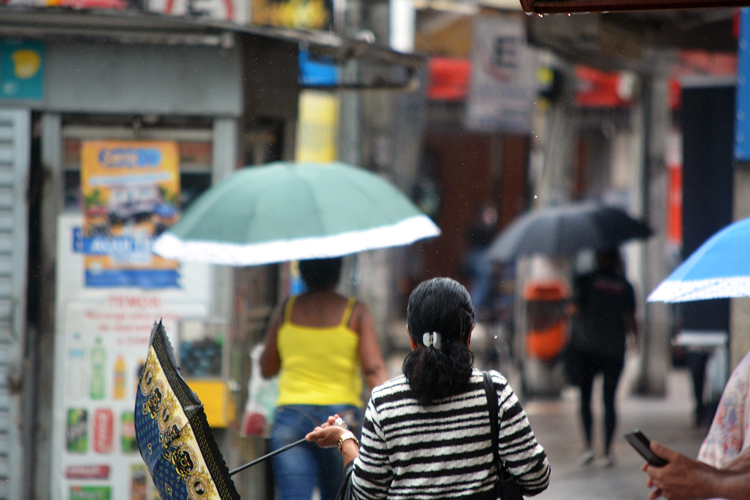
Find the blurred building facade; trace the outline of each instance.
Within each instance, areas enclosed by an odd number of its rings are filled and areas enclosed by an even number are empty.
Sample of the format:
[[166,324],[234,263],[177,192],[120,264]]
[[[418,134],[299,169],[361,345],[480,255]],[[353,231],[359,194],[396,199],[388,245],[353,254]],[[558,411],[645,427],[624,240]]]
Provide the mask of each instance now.
[[[526,209],[586,198],[604,198],[649,221],[657,234],[647,243],[627,246],[628,275],[639,291],[640,321],[645,332],[639,389],[648,394],[664,393],[676,315],[668,306],[644,304],[646,296],[676,263],[682,242],[676,199],[682,162],[680,80],[699,103],[709,89],[731,89],[734,70],[733,12],[724,9],[675,13],[526,17],[515,0],[267,1],[206,0],[127,2],[44,2],[15,0],[0,8],[0,93],[4,164],[11,175],[0,177],[8,201],[0,241],[0,364],[5,371],[0,395],[0,498],[55,498],[70,484],[55,456],[70,451],[64,441],[66,410],[55,374],[75,335],[64,323],[68,305],[98,296],[104,307],[154,298],[159,292],[136,289],[97,290],[87,296],[71,294],[59,271],[68,265],[60,250],[71,238],[57,226],[61,215],[81,215],[81,153],[84,142],[171,142],[178,148],[182,207],[211,185],[241,166],[293,159],[341,160],[379,172],[401,187],[442,228],[443,236],[405,248],[382,250],[347,258],[345,289],[369,303],[381,332],[389,332],[396,317],[402,337],[406,298],[416,282],[437,275],[452,276],[470,285],[462,264],[468,249],[466,231],[482,204],[492,203],[498,211],[497,232]],[[250,370],[248,350],[262,338],[272,306],[290,292],[295,268],[282,265],[255,268],[197,270],[203,276],[202,317],[228,320],[225,389],[237,409],[243,407]],[[215,430],[228,463],[236,466],[265,452],[262,438],[239,439],[230,416],[228,425]],[[234,478],[243,498],[273,498],[266,468],[257,467]],[[324,74],[307,74],[301,58],[322,65]],[[545,265],[540,272],[567,275],[571,268]],[[728,164],[734,192],[744,183]],[[521,297],[522,283],[500,292]],[[727,222],[714,218],[696,234]],[[734,197],[734,218],[747,205]],[[382,345],[387,353],[395,341],[386,334]],[[532,268],[509,279],[534,277]]]

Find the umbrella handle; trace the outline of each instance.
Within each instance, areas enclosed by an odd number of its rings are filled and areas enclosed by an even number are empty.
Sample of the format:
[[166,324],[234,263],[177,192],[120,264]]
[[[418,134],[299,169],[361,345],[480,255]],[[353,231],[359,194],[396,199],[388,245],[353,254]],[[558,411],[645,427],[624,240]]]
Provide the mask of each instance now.
[[302,438],[302,439],[287,445],[263,456],[256,459],[233,470],[229,472],[229,477],[256,464],[282,452],[297,446],[306,442],[306,438]]

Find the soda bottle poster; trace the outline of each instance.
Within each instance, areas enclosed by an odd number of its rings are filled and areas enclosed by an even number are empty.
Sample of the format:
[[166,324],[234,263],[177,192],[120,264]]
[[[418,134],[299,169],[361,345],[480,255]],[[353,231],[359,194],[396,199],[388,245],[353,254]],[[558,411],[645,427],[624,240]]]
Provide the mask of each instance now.
[[179,157],[176,142],[84,141],[81,151],[81,189],[84,218],[82,241],[82,249],[85,256],[85,286],[90,287],[139,287],[149,289],[179,287],[179,262],[164,259],[152,253],[151,248],[154,239],[179,219]]
[[208,312],[207,305],[198,303],[171,303],[164,299],[165,292],[136,290],[106,294],[101,302],[68,302],[61,312],[63,339],[57,360],[56,377],[58,400],[54,436],[53,470],[56,475],[53,498],[63,500],[158,500],[158,495],[138,449],[135,434],[135,399],[140,376],[148,353],[150,332],[155,320],[162,320],[179,357],[178,325],[182,318],[205,317]]

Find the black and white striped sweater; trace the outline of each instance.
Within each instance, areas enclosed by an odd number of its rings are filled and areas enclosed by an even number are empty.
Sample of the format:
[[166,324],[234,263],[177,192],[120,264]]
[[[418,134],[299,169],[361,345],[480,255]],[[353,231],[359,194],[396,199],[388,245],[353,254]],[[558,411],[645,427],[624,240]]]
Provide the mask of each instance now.
[[[352,475],[353,497],[360,499],[449,499],[486,494],[493,489],[497,474],[493,461],[488,410],[481,371],[474,369],[466,393],[437,401],[426,407],[420,406],[413,397],[406,379],[403,375],[374,388],[366,411],[359,457],[354,461]],[[524,495],[530,496],[542,492],[549,484],[550,468],[544,449],[537,442],[524,411],[506,379],[493,370],[491,374],[498,396],[499,428],[499,454],[507,469],[516,479]]]

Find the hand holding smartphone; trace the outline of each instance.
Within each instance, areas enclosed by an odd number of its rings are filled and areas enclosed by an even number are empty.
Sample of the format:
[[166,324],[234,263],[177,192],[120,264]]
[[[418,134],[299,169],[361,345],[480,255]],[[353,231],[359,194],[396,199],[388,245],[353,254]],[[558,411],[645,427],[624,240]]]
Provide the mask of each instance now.
[[664,459],[654,454],[650,448],[650,440],[639,430],[634,430],[636,431],[625,434],[625,438],[632,447],[651,465],[658,467],[665,466],[668,462]]

